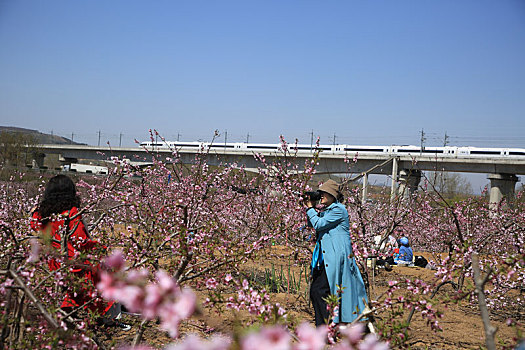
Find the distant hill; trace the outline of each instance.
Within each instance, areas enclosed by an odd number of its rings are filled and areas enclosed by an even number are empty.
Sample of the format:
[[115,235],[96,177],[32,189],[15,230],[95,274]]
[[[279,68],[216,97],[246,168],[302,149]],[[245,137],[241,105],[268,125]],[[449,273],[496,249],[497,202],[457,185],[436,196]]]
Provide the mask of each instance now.
[[85,145],[85,143],[81,143],[73,142],[69,139],[61,136],[42,133],[37,130],[28,129],[16,127],[0,126],[0,132],[5,132],[20,133],[29,134],[33,136],[38,144],[66,144]]

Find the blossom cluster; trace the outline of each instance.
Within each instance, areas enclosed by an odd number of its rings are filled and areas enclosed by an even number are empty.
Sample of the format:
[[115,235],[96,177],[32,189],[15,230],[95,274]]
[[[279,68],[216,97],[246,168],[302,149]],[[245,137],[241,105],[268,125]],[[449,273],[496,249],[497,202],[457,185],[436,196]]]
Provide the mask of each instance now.
[[125,270],[125,262],[121,252],[117,251],[104,260],[105,265],[108,269],[101,272],[100,282],[96,285],[103,297],[109,300],[114,300],[123,304],[132,312],[140,313],[146,319],[160,318],[162,328],[169,332],[170,336],[176,338],[179,334],[179,323],[193,314],[196,304],[196,295],[189,288],[181,288],[176,281],[163,270],[155,271],[155,284],[148,281],[148,271],[144,269],[140,270]]
[[205,305],[212,307],[216,306],[220,307],[223,303],[226,308],[237,311],[246,310],[251,314],[256,316],[264,322],[268,321],[272,318],[282,318],[286,319],[286,310],[277,303],[274,304],[270,303],[270,296],[265,290],[259,291],[249,286],[248,280],[244,279],[242,283],[232,277],[230,273],[224,277],[224,286],[237,291],[234,295],[225,298],[223,291],[218,289],[219,283],[215,278],[211,278],[206,281],[206,287],[209,291],[209,295],[205,301]]

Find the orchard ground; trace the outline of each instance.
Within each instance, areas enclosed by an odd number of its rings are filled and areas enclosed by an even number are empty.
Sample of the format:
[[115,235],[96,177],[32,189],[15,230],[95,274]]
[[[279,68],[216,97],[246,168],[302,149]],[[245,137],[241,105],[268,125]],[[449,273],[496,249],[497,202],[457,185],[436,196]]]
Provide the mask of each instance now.
[[[277,302],[287,310],[289,319],[295,324],[305,320],[313,323],[313,310],[308,299],[308,286],[305,282],[304,272],[310,258],[304,254],[296,254],[292,249],[285,246],[273,246],[262,251],[255,261],[239,266],[238,276],[243,276],[262,286],[265,280],[264,276],[273,269],[280,285],[273,284],[270,296],[273,303]],[[448,293],[453,291],[451,285],[444,285],[436,295],[436,305],[447,305],[437,307],[444,315],[439,322],[444,332],[433,332],[416,312],[411,322],[408,343],[412,349],[478,349],[484,347],[485,339],[482,320],[477,309],[465,301],[458,303],[446,303]],[[234,329],[244,328],[256,318],[245,311],[226,310],[220,313],[201,307],[199,312],[181,325],[181,338],[193,332],[205,338],[215,333],[231,334]],[[407,278],[416,278],[429,282],[433,280],[435,271],[423,268],[395,266],[391,273],[379,268],[372,282],[371,299],[375,298],[387,289],[389,281]],[[136,317],[125,315],[124,321],[133,325],[131,331],[124,332],[109,328],[107,333],[100,335],[107,345],[129,344],[132,342],[141,320]],[[159,349],[174,340],[158,329],[158,325],[152,320],[144,332],[143,342]],[[505,313],[491,314],[493,325],[499,328],[496,334],[497,344],[506,344],[515,334],[514,330],[506,325]],[[290,261],[290,279],[295,278],[296,287],[298,276],[302,279],[299,291],[286,292],[288,285],[288,269]],[[205,287],[191,286],[196,289],[201,303],[207,298],[207,291]],[[431,253],[416,253],[432,260]],[[525,318],[525,309],[517,310]],[[408,317],[409,310],[405,310],[404,320]],[[284,280],[280,280],[282,266]],[[290,288],[294,290],[292,281]],[[400,293],[409,293],[407,290]]]

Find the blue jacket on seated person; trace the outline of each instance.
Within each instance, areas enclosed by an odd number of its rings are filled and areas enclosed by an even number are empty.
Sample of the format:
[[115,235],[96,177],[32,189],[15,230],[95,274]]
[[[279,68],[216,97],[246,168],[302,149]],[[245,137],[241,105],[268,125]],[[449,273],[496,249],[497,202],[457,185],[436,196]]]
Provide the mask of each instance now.
[[399,241],[399,242],[401,246],[399,249],[399,256],[395,261],[396,263],[400,262],[405,263],[412,263],[413,259],[413,253],[412,249],[409,245],[409,243],[408,238],[404,237],[402,237]]

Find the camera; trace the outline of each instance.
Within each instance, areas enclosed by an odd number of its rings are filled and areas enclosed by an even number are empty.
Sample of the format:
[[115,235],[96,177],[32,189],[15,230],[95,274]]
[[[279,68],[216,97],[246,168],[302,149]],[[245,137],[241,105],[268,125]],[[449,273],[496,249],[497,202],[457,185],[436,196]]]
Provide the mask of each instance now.
[[305,192],[303,197],[308,199],[313,202],[318,201],[321,199],[321,195],[320,191],[308,191],[306,192]]

